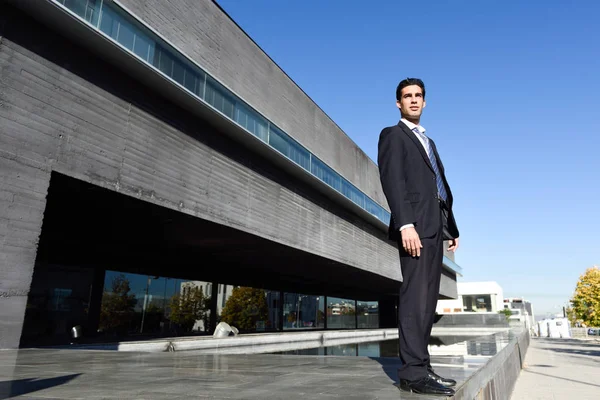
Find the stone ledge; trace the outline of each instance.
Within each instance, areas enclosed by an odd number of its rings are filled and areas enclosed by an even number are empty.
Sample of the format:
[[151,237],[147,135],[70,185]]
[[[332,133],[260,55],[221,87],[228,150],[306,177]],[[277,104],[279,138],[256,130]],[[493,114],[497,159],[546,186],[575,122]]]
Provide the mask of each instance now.
[[[334,346],[359,342],[368,342],[394,339],[398,338],[398,331],[394,328],[388,329],[356,330],[287,332],[246,334],[221,338],[214,338],[210,336],[156,339],[156,340],[87,344],[83,344],[67,346],[51,346],[51,348],[63,348],[89,350],[107,350],[133,352],[196,351],[207,354],[251,354],[280,352],[292,350],[313,348],[323,346]],[[433,327],[432,335],[449,336],[481,336],[509,330],[495,327],[490,328],[482,327]]]
[[451,399],[458,400],[509,400],[521,370],[530,341],[530,336],[526,330],[517,331],[513,329],[514,336],[504,348],[493,357],[481,368],[468,378],[457,390],[455,395]]

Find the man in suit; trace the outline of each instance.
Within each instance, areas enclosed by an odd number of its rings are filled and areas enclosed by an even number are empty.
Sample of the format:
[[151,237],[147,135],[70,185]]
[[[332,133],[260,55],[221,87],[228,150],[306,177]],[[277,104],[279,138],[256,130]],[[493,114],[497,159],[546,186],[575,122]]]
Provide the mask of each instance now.
[[459,234],[452,210],[453,197],[444,173],[444,168],[433,141],[425,135],[425,130],[420,124],[421,114],[426,105],[424,84],[420,79],[408,78],[400,82],[396,90],[397,106],[402,114],[399,124],[383,129],[380,135],[378,149],[378,162],[382,186],[391,211],[391,219],[389,227],[389,238],[398,242],[403,280],[400,286],[398,314],[400,356],[402,363],[398,373],[401,388],[412,392],[428,394],[453,395],[454,380],[442,378],[432,370],[428,348],[428,344],[434,320],[442,272],[443,240],[449,240],[449,250],[454,252],[458,248]]

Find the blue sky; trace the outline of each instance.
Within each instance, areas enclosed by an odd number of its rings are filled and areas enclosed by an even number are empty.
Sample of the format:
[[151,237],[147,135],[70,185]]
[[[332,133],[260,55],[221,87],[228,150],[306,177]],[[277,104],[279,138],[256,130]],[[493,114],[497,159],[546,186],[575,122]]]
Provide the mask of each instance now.
[[395,87],[403,77],[421,77],[427,85],[427,105],[422,122],[440,150],[455,197],[455,208],[462,239],[456,260],[465,270],[463,281],[495,280],[503,287],[505,296],[524,296],[533,302],[536,313],[555,312],[570,299],[579,276],[589,267],[600,263],[600,178],[599,138],[600,94],[600,1],[429,1],[411,2],[395,1],[373,2],[330,0],[313,0],[300,2],[219,0],[219,4],[372,159],[376,159],[378,135],[382,128],[396,123],[399,117],[395,102]]

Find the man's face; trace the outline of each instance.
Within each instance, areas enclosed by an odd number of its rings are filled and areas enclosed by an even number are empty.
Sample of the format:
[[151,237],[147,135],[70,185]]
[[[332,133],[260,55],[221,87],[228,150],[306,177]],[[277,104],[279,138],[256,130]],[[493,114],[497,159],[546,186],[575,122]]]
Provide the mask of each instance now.
[[411,85],[402,89],[401,94],[401,99],[397,101],[397,106],[400,110],[402,116],[410,120],[412,119],[419,120],[426,103],[423,96],[422,89],[417,85]]

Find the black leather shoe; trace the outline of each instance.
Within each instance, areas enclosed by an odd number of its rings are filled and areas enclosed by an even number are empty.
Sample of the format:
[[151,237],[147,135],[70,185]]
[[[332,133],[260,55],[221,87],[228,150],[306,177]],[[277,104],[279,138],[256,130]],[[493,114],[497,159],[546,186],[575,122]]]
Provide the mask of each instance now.
[[428,376],[434,380],[438,383],[447,387],[452,387],[456,386],[457,382],[455,380],[447,378],[444,378],[438,375],[434,372],[430,370],[428,372]]
[[447,396],[451,396],[455,394],[454,390],[439,383],[435,380],[428,376],[417,380],[410,381],[404,379],[400,379],[400,388],[403,390],[415,393],[422,394],[443,395]]

